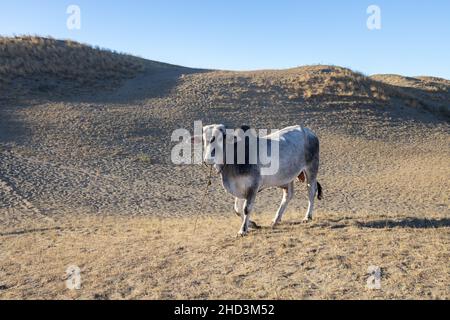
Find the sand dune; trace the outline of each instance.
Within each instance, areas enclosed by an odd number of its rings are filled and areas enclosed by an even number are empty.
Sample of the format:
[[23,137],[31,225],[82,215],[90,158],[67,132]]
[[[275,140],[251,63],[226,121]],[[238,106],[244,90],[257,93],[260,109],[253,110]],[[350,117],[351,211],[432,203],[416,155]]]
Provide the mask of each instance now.
[[[0,218],[0,297],[5,298],[308,298],[450,298],[449,242],[450,139],[449,130],[450,86],[449,80],[427,77],[408,78],[395,75],[367,76],[336,66],[309,66],[290,69],[244,72],[197,70],[154,62],[67,42],[34,38],[16,39],[0,38]],[[234,240],[240,222],[232,212],[233,199],[223,191],[218,177],[214,177],[205,205],[201,203],[208,172],[200,166],[175,166],[170,162],[171,132],[178,128],[193,129],[194,120],[225,123],[230,126],[248,124],[256,128],[279,128],[294,124],[306,125],[320,136],[322,162],[319,179],[324,188],[324,200],[318,203],[315,222],[307,226],[296,225],[306,210],[305,186],[298,183],[283,226],[276,230],[266,228],[252,232],[246,239]],[[254,219],[266,226],[281,200],[280,190],[267,190],[258,196]],[[87,279],[81,292],[66,292],[63,279],[66,264],[79,264]],[[370,292],[365,287],[367,266],[380,264],[386,281],[382,291]],[[197,238],[188,235],[197,217],[200,231]],[[63,57],[73,57],[73,63],[63,68]]]

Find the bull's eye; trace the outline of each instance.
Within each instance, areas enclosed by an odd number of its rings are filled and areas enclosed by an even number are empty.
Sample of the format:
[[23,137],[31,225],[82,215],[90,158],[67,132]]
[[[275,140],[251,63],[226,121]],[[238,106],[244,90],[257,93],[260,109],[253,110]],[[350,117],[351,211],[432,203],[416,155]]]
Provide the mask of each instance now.
[[210,141],[210,143],[214,143],[214,142],[216,138],[215,135]]

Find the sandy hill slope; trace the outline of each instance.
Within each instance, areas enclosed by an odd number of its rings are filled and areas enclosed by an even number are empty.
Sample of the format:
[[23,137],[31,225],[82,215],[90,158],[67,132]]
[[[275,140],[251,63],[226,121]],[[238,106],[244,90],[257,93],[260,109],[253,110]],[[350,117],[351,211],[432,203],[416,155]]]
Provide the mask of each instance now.
[[395,96],[406,101],[413,107],[420,106],[432,112],[437,112],[449,116],[450,112],[449,102],[450,100],[450,81],[442,78],[422,76],[416,77],[405,77],[397,75],[375,75],[370,78],[385,84],[389,85],[391,89],[395,90],[396,92]]
[[123,82],[123,80],[133,78],[140,73],[146,71],[156,72],[176,67],[161,63],[154,62],[128,55],[93,47],[68,40],[58,40],[50,38],[24,36],[11,38],[7,37],[0,37],[0,93],[2,97],[41,96],[65,96],[79,94],[86,91],[91,92],[102,89],[110,89],[115,88]]
[[[65,297],[64,287],[59,282],[65,265],[77,262],[89,275],[80,297],[160,298],[257,297],[276,298],[335,297],[425,297],[448,298],[448,260],[450,256],[448,242],[450,173],[449,80],[426,77],[411,78],[389,75],[366,76],[348,69],[334,66],[308,66],[290,69],[246,72],[199,70],[168,65],[97,49],[71,42],[28,37],[24,38],[0,38],[0,297]],[[306,125],[317,133],[321,142],[321,164],[319,180],[324,188],[324,200],[317,203],[316,218],[312,225],[305,227],[298,223],[307,208],[305,186],[297,182],[295,196],[285,216],[285,224],[278,231],[266,228],[281,199],[281,190],[264,190],[257,198],[254,219],[266,227],[238,243],[232,238],[240,223],[233,211],[233,198],[225,193],[217,176],[203,202],[207,171],[201,166],[176,166],[171,163],[172,131],[181,127],[192,131],[195,120],[237,127],[245,123],[257,128],[277,129],[294,124]],[[384,291],[375,293],[364,290],[368,264],[381,265],[389,278]],[[193,240],[193,217],[198,218],[198,241]],[[253,260],[239,255],[251,247]],[[42,264],[34,264],[36,255],[42,256]],[[126,252],[127,260],[116,258]],[[332,279],[323,274],[340,274]],[[252,248],[256,238],[261,245]],[[201,281],[191,278],[196,273]]]
[[261,96],[265,99],[265,94],[277,99],[287,99],[293,101],[306,101],[310,100],[323,101],[350,101],[369,102],[379,104],[385,104],[399,103],[410,107],[421,108],[434,112],[449,115],[450,89],[450,81],[442,79],[431,78],[416,79],[413,85],[403,77],[397,76],[404,81],[394,82],[395,76],[380,76],[368,77],[348,69],[334,66],[322,66],[318,65],[295,68],[287,70],[248,72],[235,74],[221,73],[210,74],[210,77],[202,76],[198,78],[199,85],[207,86],[211,88],[216,88],[219,95],[226,90],[231,92],[239,99],[247,99],[254,102],[253,96]]
[[316,100],[369,101],[375,103],[384,103],[398,100],[408,106],[422,108],[449,116],[450,80],[428,77],[409,78],[396,75],[377,75],[370,77],[348,69],[334,66],[308,66],[284,70],[271,70],[251,72],[211,72],[205,75],[204,71],[191,69],[148,60],[67,40],[27,36],[11,38],[0,36],[0,99],[13,98],[20,99],[34,97],[41,98],[79,96],[83,93],[96,93],[100,90],[114,90],[121,86],[125,80],[135,78],[141,75],[154,74],[159,82],[171,76],[177,79],[181,74],[200,73],[197,77],[191,77],[191,87],[213,95],[214,101],[219,102],[223,99],[232,98],[252,102],[257,98],[264,99],[268,97],[296,101]]
[[[400,201],[398,209],[410,208],[414,196],[410,191],[432,195],[434,188],[442,189],[448,182],[443,173],[429,173],[440,181],[427,179],[426,171],[432,169],[426,163],[435,166],[448,152],[448,116],[436,107],[449,107],[447,80],[432,78],[406,78],[392,75],[368,77],[348,69],[334,66],[308,66],[284,70],[268,70],[244,72],[198,70],[162,64],[98,49],[75,43],[41,38],[28,37],[24,38],[2,38],[0,74],[17,92],[0,105],[0,145],[3,151],[0,163],[0,173],[4,183],[13,187],[18,197],[24,196],[44,212],[57,212],[67,206],[75,210],[156,213],[177,212],[188,198],[184,194],[199,191],[201,168],[172,166],[170,156],[174,142],[169,141],[173,130],[180,128],[192,129],[195,119],[207,123],[224,123],[232,127],[246,123],[257,128],[275,129],[294,124],[307,125],[318,133],[322,141],[323,173],[337,193],[332,198],[336,208],[349,194],[360,199],[356,206],[377,208],[383,196],[376,193],[389,189],[386,197]],[[405,175],[395,178],[402,170],[413,172],[415,181],[421,181],[431,188],[415,188]],[[13,209],[19,200],[5,200],[10,196],[2,198],[0,206]],[[439,192],[435,202],[422,201],[420,205],[442,205],[444,195]],[[198,204],[187,201],[188,213],[194,213]],[[211,211],[222,211],[224,207],[219,200]],[[386,178],[386,186],[378,183],[377,174]],[[374,190],[370,191],[363,185],[372,180]],[[339,180],[346,191],[338,191]],[[356,180],[349,184],[347,173]],[[370,180],[361,179],[370,174]]]

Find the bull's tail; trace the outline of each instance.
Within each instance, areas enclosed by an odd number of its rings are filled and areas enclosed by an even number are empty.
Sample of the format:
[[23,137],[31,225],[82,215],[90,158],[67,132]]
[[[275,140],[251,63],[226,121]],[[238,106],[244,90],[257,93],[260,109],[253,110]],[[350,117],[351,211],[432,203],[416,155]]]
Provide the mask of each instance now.
[[317,186],[318,192],[317,196],[318,200],[322,200],[323,197],[322,188],[321,184],[318,182],[317,181]]

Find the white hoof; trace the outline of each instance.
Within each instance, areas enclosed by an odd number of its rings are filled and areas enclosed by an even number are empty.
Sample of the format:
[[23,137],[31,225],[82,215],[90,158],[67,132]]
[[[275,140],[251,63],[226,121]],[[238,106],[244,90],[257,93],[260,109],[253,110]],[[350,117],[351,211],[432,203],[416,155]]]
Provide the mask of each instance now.
[[302,221],[302,223],[308,223],[313,220],[312,219],[311,217],[305,217]]
[[248,231],[246,231],[240,230],[237,235],[237,237],[246,237],[244,236],[248,235]]

